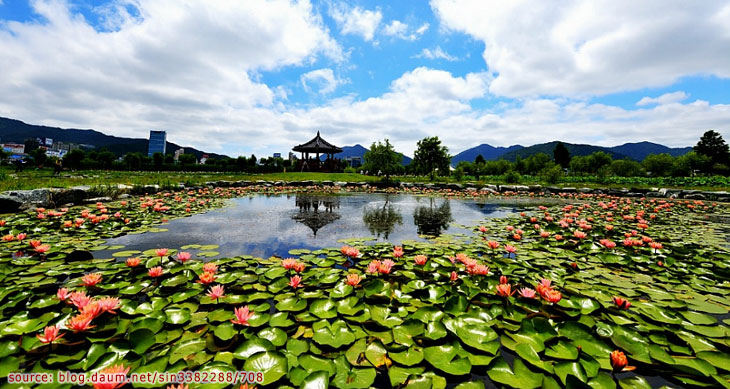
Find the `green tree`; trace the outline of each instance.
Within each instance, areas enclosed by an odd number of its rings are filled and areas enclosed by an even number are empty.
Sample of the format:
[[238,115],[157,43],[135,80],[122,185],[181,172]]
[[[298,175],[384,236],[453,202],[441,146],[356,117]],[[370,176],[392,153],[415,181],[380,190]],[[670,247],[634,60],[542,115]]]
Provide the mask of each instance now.
[[588,168],[591,173],[596,173],[602,168],[610,166],[613,161],[612,157],[607,153],[599,151],[588,156]]
[[477,164],[484,164],[486,161],[484,157],[480,154],[475,158],[474,163]]
[[385,139],[384,144],[379,141],[373,142],[369,150],[364,154],[365,164],[365,170],[376,173],[380,172],[385,175],[385,179],[389,180],[391,175],[397,172],[400,166],[402,159],[402,154],[395,151],[393,145],[390,144],[388,139]]
[[571,158],[570,153],[566,146],[562,142],[558,142],[553,151],[553,158],[555,162],[564,168],[568,168]]
[[730,149],[728,145],[722,137],[720,133],[710,130],[703,134],[696,146],[693,149],[696,153],[708,157],[710,161],[709,166],[710,167],[705,169],[712,172],[714,165],[718,164],[727,166],[730,162]]
[[642,165],[646,171],[650,173],[651,176],[658,177],[662,177],[669,176],[674,167],[674,158],[670,155],[666,153],[659,154],[650,154],[642,161]]
[[191,154],[181,154],[178,159],[179,163],[183,166],[187,166],[190,165],[195,164],[196,160],[196,159],[195,155]]
[[110,168],[115,159],[117,158],[115,154],[107,150],[102,150],[97,154],[96,159],[97,163],[100,168],[106,169]]
[[154,152],[152,156],[153,162],[155,169],[160,170],[164,161],[164,156],[165,155],[160,152]]
[[34,163],[39,166],[45,164],[47,160],[46,150],[43,148],[39,147],[31,151],[29,154],[33,159]]
[[63,160],[65,166],[71,169],[81,169],[81,161],[85,158],[86,154],[83,150],[79,149],[70,150],[64,157]]
[[432,181],[437,168],[440,175],[448,175],[450,172],[450,161],[451,157],[448,152],[448,148],[442,145],[437,136],[432,137],[427,137],[417,142],[417,146],[412,163],[417,173],[428,175]]
[[531,174],[536,174],[553,163],[550,158],[546,153],[538,153],[528,157],[524,161],[524,173]]
[[559,165],[551,162],[550,164],[541,170],[539,174],[542,179],[546,182],[552,184],[558,183],[562,179],[563,175],[563,168]]
[[126,153],[123,158],[123,162],[129,170],[140,170],[142,163],[142,155],[139,153]]
[[622,177],[629,177],[642,176],[644,175],[644,171],[641,164],[635,161],[628,158],[613,161],[610,166],[610,172],[614,175]]

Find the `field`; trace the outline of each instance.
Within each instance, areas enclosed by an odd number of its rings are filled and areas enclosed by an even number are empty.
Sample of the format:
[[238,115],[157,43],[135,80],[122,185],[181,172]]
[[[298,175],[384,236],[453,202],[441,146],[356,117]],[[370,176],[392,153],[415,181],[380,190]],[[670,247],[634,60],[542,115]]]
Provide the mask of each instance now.
[[[249,174],[194,172],[138,172],[93,170],[89,171],[65,171],[61,176],[53,176],[52,170],[46,169],[39,170],[27,169],[23,172],[16,174],[12,168],[2,167],[0,171],[0,191],[87,185],[94,186],[112,184],[141,185],[159,185],[164,188],[174,188],[179,183],[194,185],[216,180],[245,181],[265,180],[270,181],[301,181],[305,180],[318,181],[373,182],[380,181],[380,177],[350,173],[291,173]],[[701,177],[667,177],[663,178],[635,177],[608,177],[601,179],[594,176],[567,176],[555,184],[548,184],[539,177],[522,176],[519,184],[538,184],[562,187],[620,188],[672,188],[710,190],[730,190],[730,178],[721,176]],[[506,184],[504,176],[485,176],[478,181],[471,177],[465,177],[461,182],[477,182],[481,184]],[[430,182],[428,177],[399,176],[392,179],[403,182]],[[451,177],[438,177],[434,182],[460,182]]]

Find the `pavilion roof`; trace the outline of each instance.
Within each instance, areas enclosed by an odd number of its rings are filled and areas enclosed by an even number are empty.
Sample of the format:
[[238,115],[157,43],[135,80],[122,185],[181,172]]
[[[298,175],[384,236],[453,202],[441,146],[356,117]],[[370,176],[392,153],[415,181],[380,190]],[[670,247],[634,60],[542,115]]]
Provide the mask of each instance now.
[[316,136],[311,140],[303,144],[298,145],[293,148],[293,151],[302,152],[314,153],[327,154],[334,154],[342,152],[342,148],[336,146],[326,141],[320,136],[320,132],[318,131]]

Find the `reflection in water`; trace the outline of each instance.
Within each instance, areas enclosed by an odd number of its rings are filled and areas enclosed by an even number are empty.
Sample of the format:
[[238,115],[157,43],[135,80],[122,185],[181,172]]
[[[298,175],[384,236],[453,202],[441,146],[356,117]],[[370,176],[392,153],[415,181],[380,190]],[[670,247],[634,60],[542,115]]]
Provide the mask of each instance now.
[[299,209],[299,212],[293,215],[292,219],[307,226],[312,230],[315,238],[319,229],[341,218],[340,214],[333,210],[339,209],[340,201],[338,197],[332,196],[300,195],[296,195],[295,204]]
[[367,206],[363,208],[363,221],[372,235],[376,235],[377,238],[380,238],[382,233],[384,239],[388,239],[390,234],[394,231],[396,225],[403,225],[403,219],[401,213],[400,215],[399,209],[390,204],[390,197],[387,196],[383,206],[369,207]]
[[453,220],[449,200],[444,200],[440,206],[436,207],[434,199],[430,198],[430,202],[429,206],[418,206],[414,212],[414,224],[416,225],[418,234],[420,235],[439,236],[443,230],[447,229],[449,225]]

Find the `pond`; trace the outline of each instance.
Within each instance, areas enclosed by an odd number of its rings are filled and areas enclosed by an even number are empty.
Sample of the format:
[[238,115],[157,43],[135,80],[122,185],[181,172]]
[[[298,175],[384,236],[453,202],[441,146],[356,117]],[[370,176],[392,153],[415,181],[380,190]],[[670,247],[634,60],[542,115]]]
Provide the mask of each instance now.
[[[162,227],[168,231],[127,235],[106,241],[110,245],[122,245],[127,250],[143,250],[155,247],[177,248],[193,244],[219,246],[215,250],[222,258],[244,254],[262,257],[277,256],[286,257],[291,249],[315,249],[340,246],[337,240],[355,238],[371,238],[375,241],[387,241],[397,244],[406,240],[423,240],[422,235],[437,236],[446,233],[471,233],[461,226],[474,226],[486,217],[499,218],[514,216],[530,203],[530,199],[512,200],[485,200],[449,199],[410,195],[366,194],[327,195],[321,194],[292,194],[288,195],[260,195],[231,199],[226,207],[190,217],[173,220]],[[108,252],[97,252],[94,257],[104,257]]]

